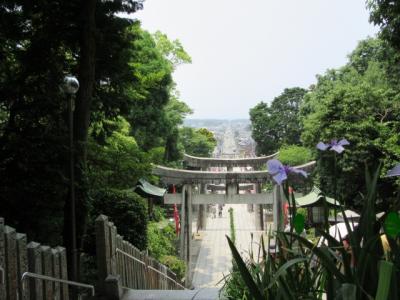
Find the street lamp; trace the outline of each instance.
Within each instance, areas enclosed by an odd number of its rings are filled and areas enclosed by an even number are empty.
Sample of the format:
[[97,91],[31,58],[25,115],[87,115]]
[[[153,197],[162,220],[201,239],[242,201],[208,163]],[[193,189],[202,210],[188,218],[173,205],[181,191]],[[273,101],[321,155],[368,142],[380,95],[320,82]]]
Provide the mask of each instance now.
[[68,112],[69,134],[69,177],[70,207],[70,211],[71,231],[70,235],[72,246],[72,250],[71,279],[76,282],[78,278],[78,264],[77,247],[76,224],[75,192],[74,179],[74,154],[73,131],[73,122],[74,100],[74,96],[79,88],[79,82],[76,77],[68,75],[64,77],[63,89],[65,93],[69,95],[68,104]]

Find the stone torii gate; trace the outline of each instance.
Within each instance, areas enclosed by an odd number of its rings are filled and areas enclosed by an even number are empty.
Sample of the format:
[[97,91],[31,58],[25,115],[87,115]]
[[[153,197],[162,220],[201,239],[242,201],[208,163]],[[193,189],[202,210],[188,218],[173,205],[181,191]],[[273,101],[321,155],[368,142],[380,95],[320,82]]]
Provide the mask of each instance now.
[[[272,204],[274,220],[273,230],[283,230],[282,213],[282,194],[281,187],[275,184],[272,180],[271,174],[267,171],[242,171],[236,172],[232,171],[234,163],[230,161],[243,161],[247,159],[216,159],[217,161],[231,163],[231,168],[227,171],[219,172],[192,170],[175,169],[162,166],[156,166],[153,170],[153,174],[159,176],[165,184],[183,185],[181,194],[165,194],[164,199],[165,204],[181,204],[181,221],[180,250],[181,258],[186,261],[187,267],[187,274],[190,274],[191,245],[192,235],[192,205],[220,204]],[[226,194],[204,194],[194,193],[194,185],[226,184]],[[239,194],[239,183],[252,183],[258,186],[257,193],[253,194]],[[273,193],[261,193],[260,185],[267,182],[273,182]],[[307,169],[313,166],[316,162],[311,162],[307,164],[295,167],[299,169]],[[266,158],[258,158],[263,159],[269,160]]]
[[[184,157],[184,162],[187,167],[192,169],[194,168],[200,170],[206,171],[213,167],[221,167],[226,168],[227,171],[232,171],[234,167],[246,168],[250,167],[250,170],[260,170],[265,166],[267,161],[277,156],[279,152],[277,152],[268,156],[257,157],[241,158],[211,158],[197,157],[185,154]],[[250,205],[254,205],[255,217],[255,225],[258,230],[263,230],[264,227],[263,203],[259,204],[249,202]],[[204,212],[204,205],[200,205],[199,212],[199,224],[202,229],[205,223]],[[256,193],[261,193],[261,187],[260,183],[255,183],[255,187]],[[205,193],[206,186],[202,184],[201,188],[201,192]],[[242,185],[238,189],[245,189]],[[216,190],[219,188],[212,188],[212,190]]]

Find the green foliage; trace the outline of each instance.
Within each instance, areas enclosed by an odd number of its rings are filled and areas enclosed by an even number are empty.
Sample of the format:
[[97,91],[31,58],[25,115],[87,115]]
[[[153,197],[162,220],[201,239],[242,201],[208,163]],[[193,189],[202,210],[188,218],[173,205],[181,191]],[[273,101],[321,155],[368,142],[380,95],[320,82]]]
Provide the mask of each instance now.
[[252,135],[257,144],[257,153],[267,155],[277,151],[283,144],[296,145],[300,144],[300,136],[302,128],[299,118],[300,105],[302,104],[303,98],[307,91],[301,88],[295,87],[296,88],[285,89],[282,94],[274,99],[269,107],[268,103],[261,102],[251,109],[250,110],[250,118],[252,126]]
[[165,209],[157,205],[154,205],[153,208],[152,216],[151,217],[151,221],[158,222],[165,220]]
[[[319,76],[317,85],[305,97],[302,109],[304,130],[302,134],[302,139],[305,145],[314,149],[316,144],[320,141],[328,142],[332,139],[346,138],[351,144],[340,157],[340,159],[335,159],[332,151],[318,152],[318,156],[323,159],[316,169],[319,176],[319,187],[332,197],[335,184],[337,188],[337,195],[347,203],[351,202],[356,204],[360,204],[359,191],[365,191],[363,176],[364,163],[375,166],[380,159],[384,164],[382,174],[396,162],[400,160],[400,142],[398,133],[400,128],[400,95],[398,85],[389,79],[394,77],[393,62],[391,54],[393,50],[383,43],[375,39],[369,39],[360,43],[356,50],[351,54],[349,63],[341,69],[328,71],[324,76]],[[335,172],[339,172],[343,175],[334,184]],[[389,186],[384,190],[392,190]]]
[[304,164],[305,163],[310,162],[312,159],[312,152],[307,148],[301,146],[293,145],[286,145],[279,149],[278,160],[280,161],[285,165],[295,166]]
[[164,162],[179,161],[182,157],[183,147],[179,140],[179,131],[178,127],[182,125],[185,117],[193,111],[183,102],[179,100],[175,97],[171,97],[169,102],[165,109],[165,125],[166,129],[165,138],[165,143]]
[[[150,174],[151,166],[147,154],[140,150],[134,138],[129,135],[130,131],[130,125],[124,118],[120,117],[113,121],[103,120],[102,126],[93,125],[91,131],[93,138],[91,138],[88,148],[88,178],[91,191],[104,187],[109,187],[117,189],[128,189],[133,187],[140,178]],[[96,140],[103,140],[103,143],[97,143]]]
[[80,89],[76,96],[74,116],[75,167],[78,244],[83,234],[87,217],[86,151],[89,122],[92,118],[115,116],[117,111],[121,111],[126,100],[121,94],[122,89],[132,78],[127,70],[125,57],[127,42],[136,38],[125,34],[125,29],[131,24],[128,20],[117,16],[118,12],[134,12],[142,6],[136,1],[121,1],[111,4],[103,1],[15,1],[11,0],[0,3],[0,17],[3,23],[0,29],[0,78],[1,93],[0,106],[0,188],[1,192],[0,210],[10,225],[16,226],[19,231],[28,233],[29,238],[48,244],[63,244],[60,239],[64,236],[64,244],[70,250],[69,234],[62,229],[68,229],[69,212],[68,199],[68,165],[69,161],[67,104],[68,96],[64,94],[60,88],[65,74],[76,74],[80,82]]
[[216,140],[213,133],[204,128],[201,128],[196,130],[192,128],[188,127],[184,127],[180,129],[180,141],[182,142],[185,153],[195,156],[204,157],[210,157],[216,145]]
[[118,233],[140,250],[146,249],[148,244],[147,231],[147,224],[148,220],[147,213],[147,201],[134,192],[115,190],[117,189],[99,189],[91,193],[90,218],[88,233],[88,242],[86,246],[88,252],[93,254],[94,248],[94,220],[101,214],[107,215],[117,228]]
[[[320,231],[320,235],[327,241],[327,245],[317,246],[307,239],[293,232],[276,232],[276,242],[279,252],[273,255],[266,253],[263,240],[260,245],[261,259],[255,259],[250,251],[250,257],[246,262],[241,258],[234,245],[228,238],[228,243],[231,249],[235,262],[233,266],[233,272],[236,267],[239,272],[231,276],[226,285],[229,299],[238,299],[245,295],[246,299],[322,299],[322,292],[326,293],[327,299],[398,299],[399,274],[400,236],[393,238],[387,235],[390,246],[390,257],[383,254],[383,246],[380,231],[387,216],[377,220],[376,213],[377,188],[380,170],[379,168],[371,175],[367,170],[365,174],[367,191],[364,197],[364,203],[360,216],[358,227],[352,232],[349,220],[345,219],[348,235],[344,237],[339,237],[339,241],[329,235],[327,230]],[[234,281],[237,285],[235,290],[229,280]],[[345,246],[344,239],[349,243],[349,247]],[[294,251],[295,242],[299,251]],[[294,207],[294,215],[299,215]]]
[[[264,238],[262,238],[259,247],[258,253],[260,253],[257,258],[251,250],[248,259],[244,260],[240,255],[231,240],[227,237],[229,246],[231,249],[234,261],[232,274],[231,272],[224,287],[224,293],[229,299],[321,299],[322,292],[320,289],[322,279],[319,267],[311,269],[309,255],[304,248],[300,248],[299,254],[295,254],[290,247],[291,240],[288,240],[284,235],[280,235],[276,238],[284,248],[280,248],[279,252],[275,254],[266,249],[264,243]],[[269,239],[268,244],[272,242]]]
[[178,66],[185,63],[191,63],[191,58],[187,52],[184,49],[180,41],[176,40],[170,41],[166,34],[161,33],[160,31],[156,31],[153,35],[157,48],[160,52],[170,63],[174,69]]
[[160,262],[165,265],[172,271],[176,274],[178,280],[180,280],[184,279],[186,270],[186,265],[184,261],[180,259],[175,256],[169,255],[165,255],[160,258]]
[[370,17],[370,21],[376,25],[380,26],[380,34],[383,38],[387,40],[398,50],[400,50],[400,19],[399,15],[400,7],[400,3],[396,1],[384,0],[367,0],[368,7],[371,11]]
[[307,214],[308,216],[307,210],[306,208],[300,207],[296,209],[296,214],[301,214],[306,220],[307,218]]
[[158,260],[159,260],[164,256],[176,255],[176,250],[175,246],[176,236],[175,230],[173,225],[169,223],[167,224],[164,222],[160,223],[152,222],[148,224],[148,249],[151,256]]

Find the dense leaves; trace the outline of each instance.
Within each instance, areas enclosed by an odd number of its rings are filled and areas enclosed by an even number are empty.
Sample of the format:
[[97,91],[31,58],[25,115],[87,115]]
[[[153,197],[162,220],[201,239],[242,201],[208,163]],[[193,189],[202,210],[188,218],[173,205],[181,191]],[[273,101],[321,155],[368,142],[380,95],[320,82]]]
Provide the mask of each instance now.
[[[302,109],[304,129],[301,140],[309,147],[314,148],[319,141],[328,142],[332,139],[346,138],[350,143],[346,150],[339,156],[330,151],[317,153],[322,159],[318,167],[321,188],[332,196],[335,191],[346,202],[357,203],[358,192],[364,185],[364,164],[376,165],[381,159],[384,163],[383,173],[400,159],[400,140],[398,135],[400,123],[400,97],[398,85],[392,83],[389,79],[393,74],[393,70],[389,68],[392,57],[383,55],[390,52],[385,43],[374,39],[369,39],[360,43],[356,50],[351,54],[349,63],[341,69],[328,71],[325,75],[318,77],[318,82],[312,90],[306,95]],[[334,183],[336,177],[340,173],[340,178]]]
[[250,110],[250,117],[252,125],[252,135],[257,144],[256,150],[258,154],[268,155],[278,150],[283,144],[300,144],[300,135],[302,129],[299,118],[299,109],[307,90],[296,88],[285,89],[281,95],[277,97],[268,105],[267,103],[261,102]]
[[368,6],[371,12],[370,17],[370,21],[376,25],[380,26],[381,30],[380,34],[383,38],[387,40],[398,50],[400,50],[400,4],[398,1],[384,0],[367,0]]
[[93,253],[92,226],[97,213],[107,214],[116,224],[120,232],[134,244],[142,249],[146,247],[146,228],[147,220],[144,200],[136,194],[125,192],[135,186],[139,177],[150,177],[150,162],[177,161],[183,151],[181,146],[178,129],[185,117],[191,110],[180,98],[172,78],[172,72],[181,64],[190,62],[190,58],[178,40],[170,41],[165,34],[158,32],[153,35],[143,30],[138,22],[121,16],[120,12],[133,13],[142,7],[142,1],[127,0],[119,1],[14,1],[0,2],[0,179],[0,215],[19,231],[28,233],[28,238],[53,245],[64,244],[71,253],[69,194],[69,156],[67,103],[71,96],[65,94],[60,87],[66,74],[76,75],[80,83],[79,91],[74,97],[74,138],[73,145],[77,215],[78,247]]
[[123,191],[115,189],[99,189],[91,195],[93,200],[90,205],[89,214],[90,220],[88,234],[89,232],[88,240],[86,244],[86,248],[88,252],[92,252],[94,248],[94,239],[94,220],[101,214],[107,215],[117,228],[119,234],[131,243],[141,250],[146,249],[148,244],[147,231],[147,222],[148,218],[147,213],[147,205],[146,200],[141,197],[137,194],[129,191]]
[[188,127],[183,127],[180,131],[180,135],[184,150],[187,154],[200,157],[211,157],[214,149],[216,145],[216,140],[213,133],[204,128],[196,129],[198,130]]

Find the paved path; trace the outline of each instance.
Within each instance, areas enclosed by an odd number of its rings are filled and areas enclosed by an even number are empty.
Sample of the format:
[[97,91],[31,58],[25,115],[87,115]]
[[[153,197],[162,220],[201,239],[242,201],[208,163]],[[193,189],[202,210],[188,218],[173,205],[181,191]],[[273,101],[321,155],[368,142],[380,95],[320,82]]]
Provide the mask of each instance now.
[[[255,231],[254,217],[254,213],[247,212],[247,204],[239,204],[235,205],[225,205],[222,218],[213,218],[209,217],[207,221],[207,230],[202,232],[203,238],[194,274],[192,283],[195,288],[223,286],[223,276],[228,274],[231,267],[231,253],[225,235],[230,235],[229,217],[228,208],[233,207],[234,211],[234,216],[236,231],[236,246],[242,254],[246,254],[250,248],[251,240],[251,233],[254,232],[254,241],[258,243],[262,231]],[[254,246],[254,250],[258,249],[258,246]]]
[[222,157],[226,156],[231,157],[237,154],[237,148],[233,131],[232,127],[229,126],[226,130],[224,134],[222,145]]

